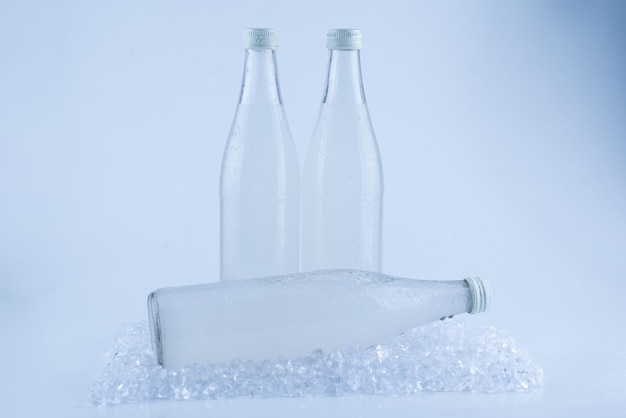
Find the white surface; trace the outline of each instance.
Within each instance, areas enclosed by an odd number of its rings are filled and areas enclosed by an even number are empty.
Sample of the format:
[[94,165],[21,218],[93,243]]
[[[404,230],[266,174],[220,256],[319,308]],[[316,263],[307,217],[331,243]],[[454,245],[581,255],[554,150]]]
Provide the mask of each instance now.
[[[623,325],[626,260],[626,117],[626,60],[623,47],[626,10],[622,2],[543,1],[385,2],[383,6],[349,2],[233,2],[218,7],[212,2],[145,1],[3,2],[0,8],[0,324],[3,330],[0,351],[4,365],[0,396],[6,416],[255,416],[414,416],[418,413],[441,416],[624,416],[626,408],[626,338]],[[416,278],[457,279],[473,274],[489,278],[494,288],[494,309],[475,320],[511,330],[545,372],[545,390],[527,395],[427,394],[401,398],[241,399],[208,402],[160,403],[94,409],[87,402],[87,388],[102,369],[102,358],[121,322],[146,318],[145,295],[157,287],[218,280],[218,180],[221,155],[236,104],[243,61],[241,30],[259,26],[276,27],[280,35],[279,68],[286,110],[300,155],[304,152],[318,112],[327,57],[325,33],[331,27],[359,27],[363,32],[362,64],[366,92],[381,151],[385,175],[384,272]]]

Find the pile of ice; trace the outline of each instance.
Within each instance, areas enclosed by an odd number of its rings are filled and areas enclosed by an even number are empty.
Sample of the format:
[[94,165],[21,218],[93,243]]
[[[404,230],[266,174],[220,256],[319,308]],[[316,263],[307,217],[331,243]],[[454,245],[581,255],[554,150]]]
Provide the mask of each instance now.
[[147,321],[123,326],[112,350],[107,356],[103,375],[94,382],[89,393],[94,404],[115,404],[160,399],[175,399],[180,400],[237,397],[336,396],[349,394],[405,395],[420,392],[447,391],[468,391],[493,393],[514,392],[530,392],[543,386],[543,373],[541,368],[533,364],[527,353],[519,347],[510,333],[492,327],[476,326],[455,319],[430,323],[374,347],[348,349],[326,353],[318,351],[305,358],[281,358],[273,361],[251,362],[234,361],[230,363],[191,367],[176,371],[165,370],[158,364],[151,347]]

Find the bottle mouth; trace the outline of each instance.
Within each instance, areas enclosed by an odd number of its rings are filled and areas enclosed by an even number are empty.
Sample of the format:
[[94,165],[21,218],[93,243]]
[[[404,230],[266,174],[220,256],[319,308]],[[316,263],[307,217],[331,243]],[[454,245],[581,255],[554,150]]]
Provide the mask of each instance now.
[[149,294],[147,301],[148,309],[148,316],[151,344],[159,365],[163,365],[163,351],[161,331],[158,304],[155,292]]
[[472,298],[472,306],[469,312],[471,314],[475,314],[485,312],[491,304],[491,287],[487,281],[478,277],[467,277],[465,280],[469,286]]

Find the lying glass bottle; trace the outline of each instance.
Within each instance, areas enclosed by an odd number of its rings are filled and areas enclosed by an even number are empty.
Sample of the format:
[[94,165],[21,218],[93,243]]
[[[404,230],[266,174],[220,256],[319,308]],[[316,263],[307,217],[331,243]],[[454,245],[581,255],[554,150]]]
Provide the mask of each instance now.
[[371,346],[420,325],[457,314],[466,312],[473,314],[485,311],[490,304],[491,292],[487,282],[478,278],[453,281],[429,281],[401,278],[361,270],[322,270],[313,272],[245,280],[158,289],[147,297],[152,344],[160,364],[169,369],[176,369],[195,364],[223,363],[233,360],[260,360],[276,358],[306,356],[316,349],[327,351],[352,346]]

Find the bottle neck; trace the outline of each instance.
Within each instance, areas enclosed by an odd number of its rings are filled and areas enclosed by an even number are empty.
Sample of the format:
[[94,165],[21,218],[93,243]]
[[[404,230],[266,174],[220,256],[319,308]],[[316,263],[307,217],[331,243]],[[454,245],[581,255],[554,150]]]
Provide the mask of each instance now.
[[331,50],[325,91],[323,101],[326,104],[365,104],[366,102],[362,81],[360,61],[360,50]]
[[271,104],[282,104],[279,85],[275,51],[270,49],[246,49],[245,54],[244,69],[241,92],[239,100],[239,104],[248,105]]

